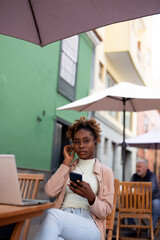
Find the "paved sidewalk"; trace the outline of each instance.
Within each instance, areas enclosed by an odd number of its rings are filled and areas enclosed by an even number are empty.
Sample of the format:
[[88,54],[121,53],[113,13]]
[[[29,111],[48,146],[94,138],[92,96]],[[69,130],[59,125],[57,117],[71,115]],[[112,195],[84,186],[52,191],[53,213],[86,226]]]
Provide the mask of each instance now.
[[[141,233],[140,238],[137,237],[137,232],[131,229],[122,229],[122,236],[128,237],[126,236],[131,237],[135,238],[133,239],[138,239],[140,240],[141,238],[145,239],[143,238],[149,239],[151,238],[147,238],[147,231],[144,231],[144,229]],[[116,240],[116,229],[114,229],[114,230],[113,238],[111,239]],[[154,238],[154,240],[160,240],[160,230],[157,236],[157,237]]]

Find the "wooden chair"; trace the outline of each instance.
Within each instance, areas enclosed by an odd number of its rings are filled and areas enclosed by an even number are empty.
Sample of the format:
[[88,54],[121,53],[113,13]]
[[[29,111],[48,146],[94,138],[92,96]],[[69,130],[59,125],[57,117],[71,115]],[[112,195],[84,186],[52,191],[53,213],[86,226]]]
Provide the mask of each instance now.
[[[27,173],[29,174],[23,173],[18,173],[19,184],[22,197],[23,198],[31,199],[35,199],[37,195],[38,188],[40,181],[43,181],[44,179],[44,175],[42,174],[33,174]],[[24,240],[27,239],[28,232],[31,219],[27,219],[25,222],[22,233],[22,238],[20,239]]]
[[120,180],[116,179],[114,181],[114,193],[113,208],[112,213],[108,216],[106,218],[106,230],[108,230],[107,234],[107,238],[105,239],[110,240],[112,239],[114,225],[115,215],[116,210],[117,198],[118,191],[119,185],[119,181]]
[[[157,236],[159,231],[160,231],[160,216],[158,220],[158,225],[155,231],[155,238]],[[160,189],[160,183],[159,185],[159,191]]]
[[[139,230],[144,229],[149,229],[150,231],[151,239],[153,240],[153,236],[152,215],[152,183],[150,182],[119,182],[119,191],[118,212],[117,233],[116,240],[121,239],[133,239],[133,237],[125,237],[121,236],[121,228],[134,228],[138,229],[138,240],[139,238]],[[126,219],[129,218],[138,219],[138,224],[134,225],[125,224],[125,219]],[[144,218],[148,220],[146,225],[142,224],[142,220],[144,220]]]

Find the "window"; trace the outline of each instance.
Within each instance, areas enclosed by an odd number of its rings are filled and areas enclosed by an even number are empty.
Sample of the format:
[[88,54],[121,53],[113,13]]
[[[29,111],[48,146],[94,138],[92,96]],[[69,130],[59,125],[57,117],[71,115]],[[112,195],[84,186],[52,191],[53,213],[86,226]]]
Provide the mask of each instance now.
[[104,155],[108,154],[107,153],[108,147],[108,139],[106,138],[104,138]]
[[139,60],[140,62],[142,57],[141,54],[141,42],[139,40],[137,43],[137,56]]
[[68,129],[69,125],[69,123],[63,120],[59,119],[58,118],[55,122],[54,133],[53,139],[54,139],[53,143],[52,154],[52,171],[55,172],[62,162],[64,158],[63,153],[63,149],[65,145],[71,144],[70,140],[66,137],[66,133]]
[[113,173],[115,170],[115,161],[116,163],[115,159],[116,149],[116,145],[113,141],[111,147],[111,155],[112,163],[112,167]]
[[144,132],[148,132],[148,119],[146,115],[144,118]]
[[126,117],[125,121],[126,119],[126,127],[131,130],[131,121],[132,113],[130,112],[126,112],[125,117]]
[[138,60],[139,60],[142,67],[145,68],[145,64],[143,55],[142,54],[142,43],[143,42],[139,41],[137,43],[137,54]]
[[113,86],[117,83],[116,82],[112,76],[111,76],[109,72],[107,72],[106,77],[106,87],[108,88]]
[[78,56],[79,40],[79,36],[78,35],[62,40],[61,50],[60,69],[59,74],[59,78],[58,91],[66,97],[71,100],[75,100],[75,94],[76,78],[77,68]]
[[104,81],[104,66],[100,61],[99,63],[99,79],[102,81]]
[[[132,123],[131,119],[132,121],[132,113],[131,112],[127,112],[126,110],[125,115],[125,126],[126,128],[131,130],[132,126],[132,124],[130,123]],[[123,112],[120,112],[119,115],[120,122],[123,124]]]
[[141,42],[139,41],[138,40],[137,45],[138,51],[141,52]]
[[[106,77],[106,87],[109,88],[115,85],[116,83],[116,82],[113,78],[109,73],[110,72],[107,72]],[[114,111],[108,111],[108,112],[113,118],[117,119],[118,117],[118,112]]]

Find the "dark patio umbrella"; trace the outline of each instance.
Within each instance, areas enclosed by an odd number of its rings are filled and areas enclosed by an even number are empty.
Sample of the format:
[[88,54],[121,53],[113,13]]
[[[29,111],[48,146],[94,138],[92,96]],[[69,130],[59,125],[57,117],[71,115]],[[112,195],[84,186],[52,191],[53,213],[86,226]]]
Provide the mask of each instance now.
[[160,109],[160,92],[146,87],[133,84],[126,82],[122,82],[114,86],[99,92],[73,102],[64,106],[58,108],[57,110],[67,110],[88,111],[98,111],[102,110],[117,111],[123,111],[123,137],[122,150],[123,172],[123,181],[125,178],[125,152],[126,148],[125,137],[125,112],[127,111],[134,112],[143,111],[147,110]]
[[160,13],[160,0],[137,0],[139,1],[131,0],[56,0],[0,0],[0,33],[9,36],[15,37],[21,39],[43,46],[48,44],[68,37],[80,33],[84,32],[103,26],[114,23]]
[[[126,139],[125,141],[127,146],[132,147],[142,148],[147,149],[155,149],[155,170],[157,167],[157,149],[160,149],[160,130],[152,130],[152,131],[139,135],[135,137]],[[123,143],[119,144],[120,145]]]

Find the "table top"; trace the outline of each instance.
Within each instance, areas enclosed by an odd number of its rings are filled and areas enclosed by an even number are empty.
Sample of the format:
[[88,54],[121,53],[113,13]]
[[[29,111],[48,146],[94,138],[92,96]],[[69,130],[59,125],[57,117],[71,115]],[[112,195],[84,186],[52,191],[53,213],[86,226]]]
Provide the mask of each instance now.
[[48,209],[53,207],[53,202],[47,202],[49,203],[37,204],[39,205],[21,206],[16,206],[10,205],[0,204],[0,224],[1,226],[6,224],[6,222],[11,223],[16,222],[37,216],[41,215],[45,209]]

